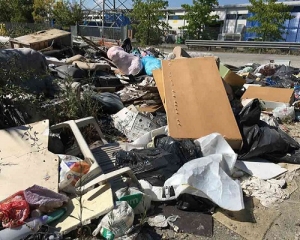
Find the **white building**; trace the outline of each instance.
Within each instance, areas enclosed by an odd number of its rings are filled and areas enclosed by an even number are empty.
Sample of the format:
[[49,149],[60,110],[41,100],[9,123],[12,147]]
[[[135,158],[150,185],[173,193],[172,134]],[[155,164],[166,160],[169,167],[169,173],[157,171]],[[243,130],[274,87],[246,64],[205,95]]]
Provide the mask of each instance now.
[[[237,4],[235,5],[229,5],[219,6],[215,8],[213,14],[217,14],[219,17],[219,25],[214,26],[218,28],[219,34],[218,39],[246,40],[250,39],[252,35],[247,35],[246,31],[247,27],[253,26],[253,23],[247,22],[247,18],[251,15],[247,8],[250,4]],[[288,33],[284,37],[287,41],[296,42],[300,42],[300,1],[285,1],[284,4],[291,6],[291,12],[295,17],[295,18],[285,23],[286,28],[288,29]],[[171,33],[179,35],[182,35],[183,31],[181,28],[189,24],[187,21],[182,18],[185,13],[184,9],[180,8],[167,8],[167,15],[166,19],[161,19],[167,22],[171,28]]]

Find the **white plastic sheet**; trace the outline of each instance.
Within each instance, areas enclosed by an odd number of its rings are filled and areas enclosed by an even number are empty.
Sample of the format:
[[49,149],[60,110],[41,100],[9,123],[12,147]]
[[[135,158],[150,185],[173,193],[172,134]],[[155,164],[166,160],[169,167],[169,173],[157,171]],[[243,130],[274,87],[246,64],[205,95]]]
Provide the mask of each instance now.
[[201,147],[201,151],[204,157],[211,156],[209,155],[216,154],[222,154],[222,157],[223,161],[221,161],[222,167],[225,172],[230,175],[231,175],[236,162],[237,156],[237,155],[232,149],[225,139],[220,134],[216,133],[213,133],[209,135],[196,140],[195,139],[195,144],[200,146]]
[[243,194],[238,180],[233,181],[223,169],[224,163],[223,165],[224,160],[222,154],[214,154],[206,157],[196,159],[187,163],[182,167],[170,178],[165,182],[164,186],[173,186],[177,197],[183,193],[187,193],[202,197],[208,198],[222,208],[233,211],[238,211],[244,209]]
[[196,144],[200,145],[204,157],[193,160],[185,164],[170,178],[165,182],[164,187],[154,187],[144,182],[140,181],[142,186],[145,190],[145,192],[151,196],[153,201],[162,201],[171,200],[178,197],[181,194],[186,193],[207,198],[211,200],[222,208],[233,211],[238,211],[244,209],[243,195],[239,180],[231,179],[230,175],[233,171],[237,156],[226,141],[220,134],[214,133],[195,141]]

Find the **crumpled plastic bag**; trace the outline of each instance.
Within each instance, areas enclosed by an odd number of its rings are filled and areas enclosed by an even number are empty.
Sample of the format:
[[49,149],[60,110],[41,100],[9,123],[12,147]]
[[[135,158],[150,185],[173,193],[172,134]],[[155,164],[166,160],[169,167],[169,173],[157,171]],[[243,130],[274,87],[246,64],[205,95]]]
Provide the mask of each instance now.
[[182,165],[187,162],[194,159],[198,158],[202,156],[201,151],[199,146],[198,148],[192,140],[177,140],[169,136],[165,135],[159,135],[154,137],[154,145],[156,148],[160,148],[168,152],[176,155],[180,158]]
[[30,213],[30,209],[29,205],[25,199],[23,191],[19,191],[6,199],[4,201],[0,202],[0,221],[2,221],[2,226],[7,228],[9,227],[10,228],[20,226],[24,224],[24,222],[28,217]]
[[133,149],[128,152],[121,150],[114,153],[116,157],[116,165],[120,168],[126,167],[130,167],[138,179],[142,179],[146,180],[155,186],[163,186],[165,180],[172,176],[182,165],[181,161],[177,155],[170,153],[162,149],[154,148],[148,148],[146,149]]
[[222,208],[232,211],[241,211],[244,207],[242,190],[238,180],[234,181],[227,174],[222,167],[224,161],[221,154],[214,154],[209,156],[193,160],[187,163],[182,167],[170,178],[165,182],[164,186],[173,186],[177,197],[181,194],[186,193],[206,198],[208,198]]
[[[294,139],[277,127],[271,127],[266,123],[260,120],[261,111],[261,107],[260,103],[258,99],[254,99],[254,100],[245,106],[239,115],[239,119],[240,127],[243,139],[243,146],[242,150],[239,155],[240,160],[249,160],[255,157],[260,157],[276,163],[279,162],[300,163],[300,156],[293,157],[293,153],[300,148],[299,143],[294,140]],[[288,154],[292,156],[289,157],[285,156]]]
[[151,76],[153,75],[152,71],[158,69],[162,68],[161,67],[161,60],[157,58],[156,58],[153,56],[144,56],[142,59],[142,64],[144,68],[147,75]]
[[244,208],[243,195],[239,181],[231,179],[230,175],[235,164],[237,156],[223,137],[219,134],[214,133],[199,139],[195,141],[196,145],[200,145],[202,152],[205,157],[195,159],[188,162],[181,167],[173,176],[166,180],[163,187],[153,187],[145,181],[140,181],[145,193],[151,196],[153,201],[162,201],[173,200],[181,195],[185,193],[209,199],[222,208],[233,211],[238,211]]
[[134,187],[127,188],[126,186],[126,188],[122,188],[116,191],[116,193],[115,193],[119,201],[125,201],[133,208],[134,212],[134,214],[143,214],[147,212],[150,209],[151,205],[151,197],[142,192],[138,189]]
[[134,76],[141,72],[143,68],[142,63],[139,57],[133,55],[126,52],[125,52],[123,48],[118,46],[112,46],[107,52],[108,58],[112,60],[115,65],[126,75],[132,75]]
[[60,190],[61,190],[68,193],[75,193],[75,185],[80,178],[89,171],[91,165],[88,159],[82,160],[81,159],[74,156],[60,154],[58,155],[61,161],[60,166],[60,182],[59,186]]
[[116,208],[111,211],[104,216],[97,227],[93,232],[93,236],[95,236],[100,232],[103,237],[108,240],[112,240],[115,238],[120,237],[126,234],[131,228],[133,224],[134,218],[134,214],[133,210],[130,206],[126,201],[121,201],[123,202],[118,202]]
[[56,209],[61,207],[64,203],[68,202],[69,198],[65,195],[54,192],[46,188],[37,185],[33,185],[33,186],[29,188],[24,191],[24,195],[27,202],[28,202],[30,206],[38,209],[42,212],[46,213],[48,212],[52,212]]
[[276,107],[272,112],[274,117],[277,118],[278,118],[283,121],[294,121],[295,119],[295,112],[294,107]]
[[124,106],[121,99],[118,95],[112,93],[106,92],[102,92],[104,93],[99,93],[93,94],[92,93],[91,98],[99,102],[101,105],[103,112],[110,114],[115,114],[124,108]]

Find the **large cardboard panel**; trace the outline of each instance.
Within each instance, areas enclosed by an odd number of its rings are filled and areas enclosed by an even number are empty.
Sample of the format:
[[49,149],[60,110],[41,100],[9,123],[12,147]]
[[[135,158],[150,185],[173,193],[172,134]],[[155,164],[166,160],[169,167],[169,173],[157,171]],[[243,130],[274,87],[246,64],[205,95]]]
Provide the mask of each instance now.
[[163,70],[163,77],[165,92],[167,117],[168,121],[169,133],[173,138],[199,138],[215,132],[221,133],[234,149],[239,149],[242,142],[242,138],[231,108],[226,92],[215,61],[215,57],[204,57],[202,58],[191,58],[171,60],[162,62]]
[[58,183],[59,179],[58,175],[59,169],[59,161],[58,156],[48,151],[49,120],[42,121],[22,126],[1,130],[0,135],[1,142],[0,149],[0,184],[1,188],[0,193],[0,201],[21,190],[24,190],[36,184],[58,193]]
[[157,88],[159,92],[162,102],[166,110],[165,101],[165,92],[164,87],[163,76],[162,69],[157,69],[152,71],[154,79],[156,83]]
[[245,99],[252,99],[257,98],[261,100],[272,102],[278,102],[288,104],[292,104],[294,100],[294,90],[292,89],[279,88],[267,87],[255,87],[249,86],[248,88],[242,97],[243,101]]

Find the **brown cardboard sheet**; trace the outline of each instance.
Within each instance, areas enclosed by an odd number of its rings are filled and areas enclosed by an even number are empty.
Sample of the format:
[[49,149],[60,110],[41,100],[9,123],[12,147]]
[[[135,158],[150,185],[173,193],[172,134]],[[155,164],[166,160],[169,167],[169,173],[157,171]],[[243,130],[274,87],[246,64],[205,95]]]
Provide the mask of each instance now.
[[163,77],[165,92],[167,116],[170,136],[177,138],[199,138],[215,132],[222,134],[232,147],[234,149],[239,149],[242,142],[242,138],[234,116],[221,78],[214,57],[205,57],[201,58],[190,58],[167,61],[162,61]]
[[248,88],[242,97],[242,100],[247,99],[252,99],[257,98],[261,100],[272,102],[278,102],[288,104],[292,104],[294,100],[294,90],[292,89],[279,88],[267,87],[257,87],[249,86]]

